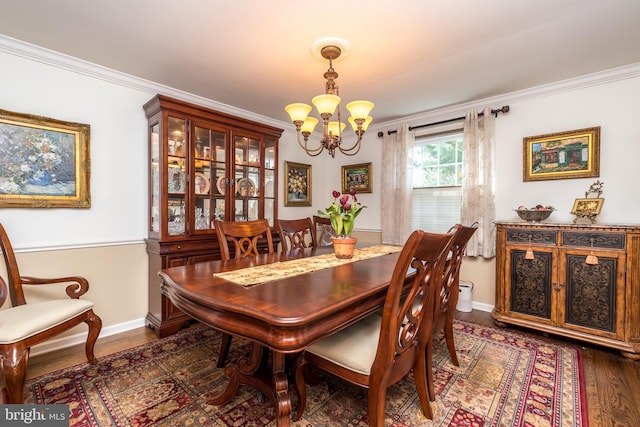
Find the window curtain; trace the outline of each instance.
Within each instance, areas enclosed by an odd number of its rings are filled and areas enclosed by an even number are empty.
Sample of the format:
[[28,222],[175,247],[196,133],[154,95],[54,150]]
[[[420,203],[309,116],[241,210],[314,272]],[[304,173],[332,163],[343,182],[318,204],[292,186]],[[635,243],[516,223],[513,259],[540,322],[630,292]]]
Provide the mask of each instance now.
[[468,244],[466,250],[466,256],[480,256],[486,258],[495,257],[495,172],[495,120],[490,108],[486,107],[482,112],[482,117],[474,110],[466,114],[464,125],[462,198],[461,223],[468,226],[478,221],[478,229]]
[[410,170],[412,149],[415,142],[414,134],[409,131],[407,124],[398,127],[397,132],[391,135],[385,132],[383,137],[382,168],[382,187],[381,210],[382,241],[384,244],[403,245],[411,234],[412,192],[412,182]]

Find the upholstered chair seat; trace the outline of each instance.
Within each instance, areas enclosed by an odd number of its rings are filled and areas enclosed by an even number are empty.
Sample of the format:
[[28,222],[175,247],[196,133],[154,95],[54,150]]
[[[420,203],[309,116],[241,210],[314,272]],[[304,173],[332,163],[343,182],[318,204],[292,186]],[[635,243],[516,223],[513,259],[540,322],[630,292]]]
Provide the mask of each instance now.
[[371,370],[376,354],[379,341],[382,316],[374,315],[370,315],[355,324],[336,333],[308,347],[306,351],[331,361],[335,364],[366,376],[370,375]]
[[31,303],[14,307],[0,311],[0,344],[9,344],[24,340],[30,337],[47,330],[94,308],[93,302],[79,299],[59,299],[35,303]]

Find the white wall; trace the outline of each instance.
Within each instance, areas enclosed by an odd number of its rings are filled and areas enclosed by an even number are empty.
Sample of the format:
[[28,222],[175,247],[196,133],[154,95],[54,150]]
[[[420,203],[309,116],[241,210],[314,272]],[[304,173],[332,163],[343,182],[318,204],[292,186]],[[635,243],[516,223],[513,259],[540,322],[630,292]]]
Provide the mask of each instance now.
[[[375,132],[369,131],[364,135],[360,152],[353,156],[346,156],[340,153],[336,153],[335,158],[331,158],[326,151],[316,157],[308,156],[298,144],[295,133],[295,129],[292,125],[287,128],[280,141],[280,147],[281,171],[284,171],[284,161],[287,161],[312,165],[312,207],[283,207],[284,201],[279,210],[279,217],[289,219],[315,215],[318,210],[323,210],[333,202],[332,194],[334,190],[341,191],[342,177],[342,166],[372,162],[372,193],[364,193],[358,194],[358,201],[362,202],[367,207],[357,219],[356,226],[358,230],[370,230],[379,232],[381,224],[380,210],[381,168],[381,141],[377,137]],[[284,188],[284,175],[280,175],[279,184],[279,200],[285,201]],[[312,135],[308,145],[314,147],[318,145],[319,135]],[[350,147],[356,139],[347,135],[345,144]]]
[[134,240],[145,238],[146,216],[141,214],[147,203],[146,170],[146,125],[142,104],[153,95],[21,57],[0,53],[3,77],[0,81],[1,109],[49,117],[65,121],[85,123],[91,126],[90,142],[91,174],[90,178],[91,209],[3,209],[0,216],[17,248],[52,246]]
[[[630,66],[555,84],[532,88],[528,90],[457,106],[378,125],[380,129],[393,129],[404,121],[413,126],[464,115],[471,107],[479,110],[486,105],[495,108],[510,105],[510,113],[498,115],[496,122],[496,220],[518,220],[517,215],[512,210],[521,205],[528,206],[538,204],[551,205],[559,209],[551,217],[552,221],[569,222],[575,217],[569,213],[575,199],[583,197],[591,184],[599,179],[604,185],[604,208],[597,220],[602,223],[640,223],[640,192],[634,184],[633,173],[640,154],[640,129],[634,122],[640,114],[640,104],[636,101],[640,90],[640,63]],[[601,126],[600,176],[596,178],[570,179],[529,182],[523,182],[523,137],[566,131],[595,126]]]
[[[520,205],[530,206],[538,204],[551,205],[558,209],[550,218],[555,221],[572,221],[574,217],[570,212],[575,199],[584,197],[591,184],[599,179],[604,184],[602,197],[606,199],[598,223],[640,223],[640,192],[633,177],[640,158],[640,128],[636,125],[640,112],[640,105],[637,98],[640,93],[640,77],[636,77],[615,81],[609,83],[556,93],[532,99],[511,102],[511,112],[496,120],[497,132],[497,219],[518,219],[513,210]],[[601,126],[600,159],[600,178],[590,178],[527,182],[522,181],[522,167],[523,137],[591,127]]]

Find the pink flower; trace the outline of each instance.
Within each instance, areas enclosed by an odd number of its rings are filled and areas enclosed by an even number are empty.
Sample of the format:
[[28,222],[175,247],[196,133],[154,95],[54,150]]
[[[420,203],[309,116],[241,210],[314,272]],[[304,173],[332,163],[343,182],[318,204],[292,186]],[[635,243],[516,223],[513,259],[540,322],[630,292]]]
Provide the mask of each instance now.
[[334,202],[324,211],[319,210],[318,215],[324,218],[330,218],[332,227],[337,236],[350,236],[353,229],[355,220],[365,206],[358,202],[355,196],[356,190],[351,188],[348,193],[342,194],[338,191],[332,191]]

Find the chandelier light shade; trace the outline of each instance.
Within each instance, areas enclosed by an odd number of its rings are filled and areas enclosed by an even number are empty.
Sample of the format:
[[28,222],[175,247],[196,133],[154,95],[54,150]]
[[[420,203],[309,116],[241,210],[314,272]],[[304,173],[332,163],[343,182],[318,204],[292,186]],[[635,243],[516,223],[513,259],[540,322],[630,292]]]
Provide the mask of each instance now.
[[[310,105],[303,103],[293,103],[286,106],[285,110],[289,115],[296,128],[299,145],[311,156],[316,156],[326,149],[332,158],[337,150],[346,155],[354,155],[359,152],[363,135],[373,118],[369,115],[374,106],[373,102],[361,100],[349,102],[346,107],[350,114],[348,120],[357,137],[356,142],[350,147],[344,147],[342,137],[346,124],[341,121],[341,117],[339,89],[335,84],[338,74],[331,63],[341,55],[341,48],[332,44],[321,47],[320,54],[329,61],[329,69],[323,74],[326,80],[325,93],[314,97],[312,102],[321,118],[323,133],[318,146],[311,149],[308,145],[308,141],[319,120],[309,115],[313,109]],[[331,121],[335,114],[337,120]]]
[[299,103],[294,103],[286,106],[285,110],[290,116],[293,121],[304,121],[313,108],[307,104]]

